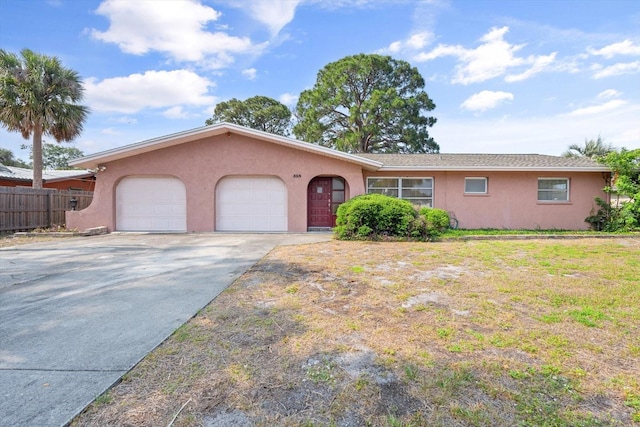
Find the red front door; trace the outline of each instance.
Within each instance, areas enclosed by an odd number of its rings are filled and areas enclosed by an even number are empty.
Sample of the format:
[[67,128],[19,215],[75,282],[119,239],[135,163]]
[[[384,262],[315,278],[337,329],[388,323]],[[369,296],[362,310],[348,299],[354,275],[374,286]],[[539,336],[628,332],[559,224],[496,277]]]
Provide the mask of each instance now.
[[332,227],[335,225],[331,207],[332,177],[315,177],[310,183],[308,187],[308,227]]

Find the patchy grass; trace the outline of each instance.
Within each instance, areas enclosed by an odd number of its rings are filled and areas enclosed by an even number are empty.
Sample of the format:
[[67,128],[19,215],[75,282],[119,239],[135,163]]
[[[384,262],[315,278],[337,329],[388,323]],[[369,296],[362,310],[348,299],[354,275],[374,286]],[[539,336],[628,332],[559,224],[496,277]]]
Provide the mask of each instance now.
[[448,229],[443,233],[442,238],[454,240],[458,238],[462,238],[472,236],[514,236],[516,235],[533,237],[538,236],[549,236],[553,235],[562,236],[586,236],[601,237],[626,235],[630,237],[638,236],[640,231],[615,233],[604,233],[599,231],[589,230],[575,231],[577,230],[547,229],[496,229],[488,228],[486,229]]
[[334,241],[310,245],[278,247],[263,259],[124,377],[122,381],[73,421],[73,426],[133,425],[167,425],[175,416],[174,426],[224,425],[289,426],[451,426],[576,426],[633,425],[640,421],[640,238],[610,239],[449,242],[437,243],[375,243]]
[[55,238],[48,236],[42,236],[26,237],[28,236],[20,237],[15,237],[11,234],[0,234],[0,248],[7,247],[17,246],[26,244],[43,242],[55,240]]

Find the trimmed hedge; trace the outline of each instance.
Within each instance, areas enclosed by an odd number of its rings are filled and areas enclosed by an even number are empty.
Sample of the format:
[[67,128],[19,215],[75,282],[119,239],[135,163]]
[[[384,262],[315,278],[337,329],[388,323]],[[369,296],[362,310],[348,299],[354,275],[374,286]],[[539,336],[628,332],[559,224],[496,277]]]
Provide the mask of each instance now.
[[347,240],[377,240],[386,239],[417,240],[422,241],[435,239],[449,224],[449,217],[447,213],[440,209],[423,208],[419,211],[408,201],[379,194],[368,194],[355,197],[340,205],[337,211],[336,227],[334,231],[338,239]]
[[443,232],[450,226],[450,216],[445,210],[436,208],[423,207],[419,210],[419,214],[425,217],[427,224],[429,228],[433,228]]

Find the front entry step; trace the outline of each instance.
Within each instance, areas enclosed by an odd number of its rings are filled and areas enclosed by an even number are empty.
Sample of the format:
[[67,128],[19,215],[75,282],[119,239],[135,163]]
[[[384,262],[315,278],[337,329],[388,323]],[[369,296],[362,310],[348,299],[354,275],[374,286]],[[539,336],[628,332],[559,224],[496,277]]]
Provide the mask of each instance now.
[[331,232],[333,228],[329,227],[308,227],[308,232]]

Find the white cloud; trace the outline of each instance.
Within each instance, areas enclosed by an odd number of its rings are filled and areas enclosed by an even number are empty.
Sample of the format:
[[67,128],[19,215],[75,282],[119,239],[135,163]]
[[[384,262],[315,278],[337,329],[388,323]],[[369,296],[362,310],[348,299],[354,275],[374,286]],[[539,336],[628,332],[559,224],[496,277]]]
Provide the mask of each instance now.
[[207,79],[187,70],[176,70],[174,71],[148,71],[143,74],[132,74],[126,77],[118,77],[110,78],[99,81],[94,78],[90,78],[85,81],[85,92],[88,105],[95,111],[108,111],[132,114],[146,108],[161,108],[177,106],[201,106],[215,103],[215,97],[208,95],[208,89],[215,85]]
[[603,104],[586,107],[579,108],[572,111],[566,114],[566,116],[590,116],[597,115],[617,109],[628,103],[623,100],[612,100]]
[[414,51],[422,49],[433,42],[434,36],[431,32],[424,31],[413,34],[405,40],[394,41],[387,47],[379,50],[376,52],[383,54],[396,54],[405,51]]
[[484,90],[473,95],[467,99],[461,104],[461,108],[470,111],[480,112],[495,108],[500,104],[506,101],[510,101],[514,99],[514,97],[512,93],[501,91],[492,91]]
[[106,128],[101,130],[101,133],[105,135],[119,135],[122,133],[112,128]]
[[607,58],[611,58],[617,55],[640,55],[640,45],[636,45],[630,40],[624,40],[624,41],[608,45],[600,49],[588,49],[588,52],[593,55],[600,56]]
[[201,4],[195,0],[167,0],[155,2],[149,1],[105,0],[98,8],[96,13],[107,17],[110,22],[109,29],[103,32],[94,29],[88,30],[92,37],[105,42],[117,44],[124,52],[141,56],[151,51],[158,51],[177,61],[197,61],[210,68],[223,68],[234,61],[233,55],[257,53],[266,47],[266,44],[256,45],[247,37],[234,37],[222,32],[208,32],[205,27],[208,23],[219,19],[220,13],[210,7]]
[[165,110],[162,114],[163,116],[170,119],[184,119],[189,117],[187,113],[188,112],[185,112],[182,106],[175,106]]
[[272,36],[276,36],[287,24],[293,20],[297,6],[301,3],[301,0],[253,0],[237,3],[241,8],[245,10],[256,20],[268,27]]
[[635,73],[640,72],[640,61],[636,61],[631,63],[618,63],[604,68],[598,64],[594,65],[591,69],[596,71],[593,76],[593,78],[597,79],[619,75],[627,74],[631,74]]
[[288,93],[283,93],[285,94],[280,95],[279,100],[281,103],[290,107],[294,107],[296,104],[298,100],[299,96],[297,95],[292,94]]
[[504,36],[510,29],[506,26],[501,28],[493,28],[480,39],[481,44],[472,50],[459,45],[439,45],[429,52],[422,52],[414,57],[415,61],[422,62],[446,56],[455,56],[460,63],[455,67],[455,74],[451,82],[465,85],[480,82],[499,77],[506,74],[508,70],[530,65],[530,68],[518,74],[509,75],[504,79],[509,82],[520,81],[530,77],[549,68],[555,57],[556,53],[540,56],[531,55],[526,58],[516,56],[517,52],[526,45],[513,45],[504,40]]
[[609,89],[599,93],[597,96],[598,99],[605,99],[618,97],[622,95],[622,93],[614,89]]
[[529,69],[519,74],[513,75],[515,74],[508,75],[504,78],[506,82],[516,82],[525,80],[549,68],[549,67],[554,61],[557,53],[556,52],[545,56],[531,57],[527,61],[534,64]]
[[257,70],[254,68],[250,68],[242,71],[242,75],[246,77],[247,79],[251,80],[255,80],[257,76]]
[[459,118],[440,116],[437,124],[429,132],[440,145],[442,153],[531,153],[559,155],[565,151],[569,145],[583,143],[585,139],[595,138],[600,135],[617,147],[640,148],[640,124],[637,119],[640,114],[640,104],[627,104],[621,108],[607,111],[599,115],[587,115],[569,116],[565,115],[547,116],[537,116],[533,115],[502,117],[495,119],[484,116]]

